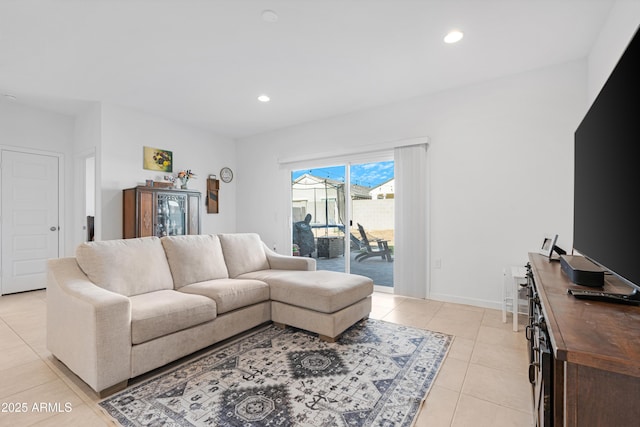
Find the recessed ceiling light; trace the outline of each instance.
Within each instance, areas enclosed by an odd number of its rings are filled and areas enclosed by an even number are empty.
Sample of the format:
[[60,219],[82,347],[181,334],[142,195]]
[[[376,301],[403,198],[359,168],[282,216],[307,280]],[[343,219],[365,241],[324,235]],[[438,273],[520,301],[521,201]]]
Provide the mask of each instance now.
[[461,31],[457,30],[451,30],[444,38],[444,42],[450,44],[455,43],[459,41],[463,38],[464,34]]
[[264,94],[257,97],[258,100],[265,103],[270,101],[270,97],[267,95]]
[[261,15],[263,21],[272,23],[277,21],[278,20],[278,16],[276,12],[272,10],[264,10]]

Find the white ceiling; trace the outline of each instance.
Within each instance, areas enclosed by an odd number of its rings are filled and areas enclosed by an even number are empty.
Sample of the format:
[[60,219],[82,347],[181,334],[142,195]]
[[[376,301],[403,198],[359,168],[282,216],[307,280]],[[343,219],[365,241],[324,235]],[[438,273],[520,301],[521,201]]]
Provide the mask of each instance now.
[[[0,93],[14,94],[22,102],[72,114],[86,101],[99,101],[127,106],[187,122],[232,137],[240,138],[284,127],[398,101],[441,90],[586,57],[610,11],[614,0],[161,0],[0,0]],[[445,45],[441,39],[452,27],[464,30],[465,38],[456,45]],[[277,12],[279,19],[273,23],[262,20],[261,13],[267,9]],[[271,103],[260,103],[255,98],[264,92],[271,96]]]

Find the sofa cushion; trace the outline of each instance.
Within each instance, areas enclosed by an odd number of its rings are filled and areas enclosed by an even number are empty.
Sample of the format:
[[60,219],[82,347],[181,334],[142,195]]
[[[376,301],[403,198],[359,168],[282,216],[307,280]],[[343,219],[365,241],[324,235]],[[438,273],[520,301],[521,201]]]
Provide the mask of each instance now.
[[272,301],[276,301],[325,313],[333,313],[351,305],[365,298],[373,293],[373,280],[365,276],[324,270],[312,271],[265,270],[243,274],[240,278],[253,279],[264,281],[270,285],[270,297]]
[[216,235],[187,235],[183,236],[171,236],[160,238],[163,245],[173,278],[174,288],[178,289],[186,285],[203,281],[224,278],[228,278],[228,273],[219,239]]
[[82,243],[76,250],[76,258],[79,266],[93,283],[103,288],[122,295],[129,296],[160,290],[173,289],[172,277],[163,247],[158,237],[146,237],[144,238],[113,240]]
[[252,233],[237,233],[233,234],[218,234],[223,250],[225,261],[230,277],[234,278],[241,274],[270,268],[264,248],[263,244],[258,234]]
[[244,279],[218,279],[188,285],[180,288],[180,292],[202,295],[215,300],[218,314],[222,314],[237,309],[268,300],[270,295],[269,286],[264,282],[256,280]]
[[132,344],[138,344],[194,326],[215,319],[216,315],[216,304],[214,300],[203,296],[187,294],[173,290],[163,290],[139,295],[131,296],[131,326]]

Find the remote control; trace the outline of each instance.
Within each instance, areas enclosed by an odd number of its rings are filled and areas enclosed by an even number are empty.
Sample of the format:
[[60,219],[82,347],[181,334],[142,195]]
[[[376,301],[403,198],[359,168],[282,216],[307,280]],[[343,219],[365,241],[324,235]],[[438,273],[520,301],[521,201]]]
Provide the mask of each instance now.
[[568,293],[579,299],[586,299],[598,301],[635,305],[640,305],[640,294],[635,290],[630,294],[622,294],[597,291],[579,290],[569,289]]

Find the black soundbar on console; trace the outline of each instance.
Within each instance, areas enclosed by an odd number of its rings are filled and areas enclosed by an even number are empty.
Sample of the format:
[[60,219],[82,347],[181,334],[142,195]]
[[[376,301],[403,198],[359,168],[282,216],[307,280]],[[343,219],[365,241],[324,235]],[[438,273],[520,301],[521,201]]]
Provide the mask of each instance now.
[[600,287],[604,286],[604,274],[605,270],[583,256],[561,255],[560,257],[561,269],[569,278],[574,283],[580,285],[592,287]]

